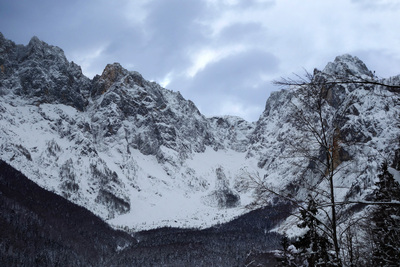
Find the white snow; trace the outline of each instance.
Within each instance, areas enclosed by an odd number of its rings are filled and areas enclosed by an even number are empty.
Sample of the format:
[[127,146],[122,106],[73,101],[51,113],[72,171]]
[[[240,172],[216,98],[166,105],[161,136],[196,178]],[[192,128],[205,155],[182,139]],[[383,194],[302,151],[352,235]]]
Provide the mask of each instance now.
[[[204,153],[195,153],[181,166],[174,166],[169,163],[159,164],[155,156],[141,154],[138,150],[132,149],[130,155],[123,153],[125,148],[122,140],[114,141],[107,147],[96,145],[97,154],[82,154],[83,145],[92,143],[85,134],[78,131],[77,124],[91,121],[83,113],[77,112],[74,108],[59,104],[43,104],[39,106],[29,105],[11,105],[2,99],[0,106],[7,110],[1,115],[0,126],[0,140],[3,147],[9,147],[0,151],[0,157],[23,172],[31,179],[47,189],[62,194],[60,175],[60,168],[67,160],[72,159],[74,167],[73,171],[80,189],[78,193],[69,197],[73,202],[86,207],[105,219],[115,227],[127,227],[134,231],[161,227],[165,226],[202,228],[228,221],[248,211],[244,207],[252,201],[251,191],[242,192],[239,207],[226,209],[207,205],[202,199],[215,188],[216,168],[222,168],[232,189],[242,173],[249,168],[257,169],[255,158],[246,159],[246,153],[221,149],[217,151],[209,147]],[[92,178],[90,169],[93,164],[100,170],[105,171],[105,167],[118,174],[121,185],[118,189],[112,186],[121,197],[128,197],[131,207],[128,213],[109,219],[107,210],[100,204],[95,201],[100,184]],[[31,153],[32,161],[17,153],[18,149],[10,148],[10,144],[19,144]],[[162,151],[172,159],[176,160],[176,152],[163,146]],[[48,149],[55,145],[60,149],[51,154]]]
[[[201,199],[214,189],[216,176],[215,169],[221,167],[227,170],[226,174],[229,178],[229,182],[233,184],[234,180],[241,169],[248,166],[248,162],[245,159],[245,153],[241,153],[230,150],[228,151],[216,151],[209,148],[203,153],[196,153],[185,165],[180,172],[181,178],[177,178],[166,175],[164,171],[153,156],[144,156],[137,152],[134,156],[138,165],[142,171],[147,173],[148,176],[138,180],[138,185],[141,189],[140,192],[133,190],[131,193],[131,211],[126,214],[118,216],[113,219],[109,220],[110,224],[118,227],[122,227],[126,226],[134,230],[140,230],[151,229],[165,226],[199,228],[203,228],[229,221],[238,216],[248,211],[244,207],[252,201],[251,193],[241,194],[241,206],[234,208],[224,209],[207,205]],[[185,177],[184,172],[188,169],[196,170],[196,177],[190,176]]]
[[400,171],[397,170],[393,168],[389,167],[388,169],[389,173],[391,173],[393,176],[394,180],[398,182],[399,184],[400,182]]
[[[26,101],[6,94],[0,97],[0,157],[43,187],[64,196],[74,202],[87,208],[114,226],[135,231],[167,226],[203,228],[230,220],[250,210],[244,208],[255,199],[253,188],[242,185],[250,182],[249,176],[276,190],[284,189],[289,183],[298,181],[309,161],[290,153],[290,140],[302,138],[302,134],[295,130],[289,119],[294,103],[300,104],[289,92],[273,93],[264,113],[255,125],[234,117],[226,117],[206,119],[193,108],[192,102],[180,100],[180,94],[162,89],[161,94],[165,105],[160,106],[160,110],[154,111],[154,101],[147,105],[148,111],[146,115],[135,114],[124,118],[115,102],[105,107],[100,106],[106,95],[91,100],[86,112],[79,112],[72,107],[60,104],[47,104],[33,105]],[[394,151],[393,141],[398,137],[398,128],[395,122],[400,111],[392,93],[375,88],[370,90],[347,90],[345,94],[358,100],[354,107],[360,115],[349,114],[343,128],[356,129],[366,143],[345,146],[346,151],[354,158],[339,169],[335,181],[335,196],[339,202],[356,187],[362,188],[362,192],[354,197],[363,198],[374,184],[379,164],[385,158],[392,158]],[[151,155],[145,155],[132,145],[134,137],[140,137],[149,145],[154,145],[144,138],[152,131],[151,126],[169,130],[173,124],[177,139],[161,146]],[[221,170],[225,176],[223,183],[240,196],[240,204],[233,208],[221,208],[206,197],[219,188],[216,171]],[[97,200],[100,190],[105,190],[130,205],[130,210],[124,214],[113,211],[107,204]],[[150,89],[137,86],[127,88],[126,93],[135,100],[142,93],[148,93],[147,99],[155,97],[160,89],[158,85],[152,84]],[[72,181],[80,187],[76,192],[69,192],[62,187],[65,182],[59,175],[71,160],[73,168],[68,171],[73,174]],[[297,236],[301,231],[295,228],[296,221],[292,216],[276,230]],[[204,152],[204,132],[199,131],[205,124],[214,135]],[[106,135],[109,125],[121,123],[118,132]],[[150,116],[159,116],[150,126],[145,124]],[[399,171],[390,169],[396,180],[400,181]],[[160,116],[165,111],[171,112],[174,116]],[[165,139],[171,137],[165,132],[160,132]],[[327,189],[327,184],[321,183],[319,187]],[[306,193],[300,187],[299,196]],[[271,195],[264,195],[267,202]],[[358,68],[350,62],[352,69]]]

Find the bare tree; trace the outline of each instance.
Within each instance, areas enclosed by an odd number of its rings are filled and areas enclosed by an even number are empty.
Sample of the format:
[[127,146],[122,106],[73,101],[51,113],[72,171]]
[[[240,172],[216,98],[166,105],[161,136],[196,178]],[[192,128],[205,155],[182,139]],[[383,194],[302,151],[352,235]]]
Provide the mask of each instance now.
[[[336,96],[334,90],[341,86],[348,85],[379,86],[391,92],[400,92],[400,85],[388,83],[375,77],[343,76],[330,76],[326,74],[321,75],[317,70],[314,74],[307,73],[304,77],[296,76],[296,79],[282,79],[274,84],[289,87],[295,96],[291,104],[293,105],[292,123],[301,137],[295,135],[289,143],[290,147],[288,157],[302,157],[308,160],[307,166],[302,166],[304,170],[300,178],[307,191],[313,193],[318,209],[325,219],[320,224],[319,229],[329,237],[332,243],[335,254],[336,265],[341,265],[341,258],[344,254],[352,257],[360,253],[353,250],[357,247],[350,241],[353,233],[350,226],[354,226],[354,221],[339,231],[340,222],[338,208],[353,204],[380,205],[384,204],[367,201],[355,200],[338,201],[335,197],[335,180],[341,169],[346,167],[347,156],[344,148],[356,144],[357,140],[347,140],[341,136],[341,130],[347,113],[356,100],[352,97]],[[256,183],[260,192],[272,194],[293,204],[301,211],[306,211],[304,200],[275,189],[265,184],[261,178],[255,178]],[[341,245],[346,246],[350,253],[341,253]],[[357,259],[351,258],[346,261],[354,264]],[[388,205],[400,205],[396,202],[392,202]],[[317,214],[307,214],[312,217]]]
[[[338,223],[336,205],[334,179],[341,161],[340,153],[341,149],[340,127],[339,122],[341,118],[345,113],[352,100],[346,99],[335,98],[332,91],[336,84],[328,82],[322,76],[313,76],[307,73],[308,86],[299,86],[294,91],[297,103],[292,103],[294,112],[292,117],[295,128],[302,134],[301,138],[293,138],[291,144],[292,150],[290,153],[293,155],[307,158],[311,163],[312,168],[308,165],[309,170],[304,173],[305,176],[309,176],[312,172],[317,179],[309,184],[309,190],[328,198],[329,207],[325,212],[330,215],[326,217],[328,226],[326,230],[329,234],[334,248],[336,260],[340,262],[340,249],[338,237]],[[318,186],[321,182],[327,184],[329,189],[327,191]],[[307,181],[308,177],[302,179]]]
[[[318,86],[325,86],[348,85],[355,85],[376,86],[380,86],[392,92],[400,93],[400,85],[390,79],[386,81],[377,77],[373,75],[369,77],[363,77],[359,75],[354,74],[350,75],[332,75],[325,73],[325,75],[329,80],[313,80],[314,75],[306,71],[304,77],[294,73],[295,78],[282,78],[273,82],[275,85],[280,86],[287,88],[289,86],[301,87]],[[319,71],[315,70],[314,74]]]

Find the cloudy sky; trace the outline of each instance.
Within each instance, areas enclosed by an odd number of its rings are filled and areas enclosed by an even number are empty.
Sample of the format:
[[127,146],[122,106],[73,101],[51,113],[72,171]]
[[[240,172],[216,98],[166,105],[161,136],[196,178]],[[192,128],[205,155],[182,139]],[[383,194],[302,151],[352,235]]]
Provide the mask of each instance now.
[[163,0],[13,0],[0,0],[0,33],[18,44],[27,44],[33,35],[48,43],[61,47],[69,60],[81,65],[84,74],[91,78],[96,74],[101,74],[107,63],[118,62],[127,69],[140,72],[146,79],[156,81],[166,88],[180,92],[186,99],[191,99],[205,116],[222,115],[237,115],[251,121],[257,120],[263,109],[270,92],[280,89],[271,84],[272,80],[290,76],[294,73],[303,73],[303,69],[311,71],[315,68],[321,69],[338,55],[348,53],[359,57],[371,70],[375,70],[377,75],[383,77],[400,74],[400,1],[396,0]]

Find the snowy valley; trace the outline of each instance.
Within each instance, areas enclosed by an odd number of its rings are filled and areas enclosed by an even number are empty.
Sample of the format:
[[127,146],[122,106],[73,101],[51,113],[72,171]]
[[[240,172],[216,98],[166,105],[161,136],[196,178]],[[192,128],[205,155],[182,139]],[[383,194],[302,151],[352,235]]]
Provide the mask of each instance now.
[[[313,170],[315,163],[308,158],[295,155],[293,147],[310,137],[299,130],[294,116],[303,105],[295,89],[282,90],[271,94],[258,121],[248,122],[238,117],[226,116],[207,118],[200,113],[193,102],[183,98],[179,92],[170,91],[153,82],[147,81],[137,72],[127,70],[117,63],[107,65],[102,74],[90,79],[84,76],[79,66],[67,60],[61,49],[47,44],[34,37],[27,46],[17,45],[0,34],[0,158],[43,188],[93,212],[112,227],[132,233],[164,227],[204,229],[237,219],[253,210],[276,203],[276,195],[259,189],[264,186],[279,192],[289,193],[299,199],[306,199],[308,182],[323,188],[330,187],[317,179]],[[339,132],[341,148],[334,163],[341,166],[335,174],[335,196],[338,201],[353,200],[364,200],[372,193],[382,161],[395,162],[395,154],[399,147],[399,117],[398,93],[378,85],[341,84],[328,89],[327,124],[331,133]],[[314,77],[328,81],[334,77],[361,77],[365,79],[376,79],[362,61],[349,55],[339,56],[321,71],[315,69]],[[299,232],[292,216],[276,224],[274,231],[294,236]],[[390,85],[400,84],[400,75],[378,81]],[[316,157],[321,157],[318,145],[309,143],[314,149]],[[360,209],[353,216],[362,216],[365,211]]]

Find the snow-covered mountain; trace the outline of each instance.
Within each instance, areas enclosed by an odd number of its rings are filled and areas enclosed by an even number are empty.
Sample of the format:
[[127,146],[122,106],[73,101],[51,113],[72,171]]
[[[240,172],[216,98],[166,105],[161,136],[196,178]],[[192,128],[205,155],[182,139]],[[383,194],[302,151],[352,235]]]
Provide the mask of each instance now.
[[[47,44],[34,37],[27,46],[17,45],[0,35],[0,157],[39,185],[89,209],[112,225],[134,230],[154,228],[162,226],[203,227],[230,220],[248,211],[244,207],[256,200],[259,195],[252,183],[259,178],[265,184],[280,189],[294,188],[297,193],[301,193],[304,169],[310,163],[304,158],[287,157],[292,139],[302,139],[303,134],[293,126],[293,103],[297,103],[295,90],[284,90],[272,93],[266,104],[265,110],[256,123],[251,123],[237,117],[228,116],[207,118],[200,113],[192,101],[184,99],[179,93],[165,89],[156,83],[145,80],[139,73],[126,70],[117,63],[107,65],[102,73],[91,80],[84,76],[79,66],[67,60],[61,49]],[[355,142],[343,148],[341,160],[347,162],[336,181],[338,197],[365,196],[375,180],[378,166],[383,159],[391,159],[397,147],[399,107],[394,93],[378,86],[345,85],[334,86],[329,94],[333,121],[340,131],[341,139]],[[333,75],[354,75],[372,77],[372,74],[358,58],[346,55],[337,58],[322,71],[316,71],[316,76],[328,79]],[[346,103],[346,114],[340,118],[337,111],[343,107],[337,103]],[[390,83],[400,83],[400,75],[384,81]]]

